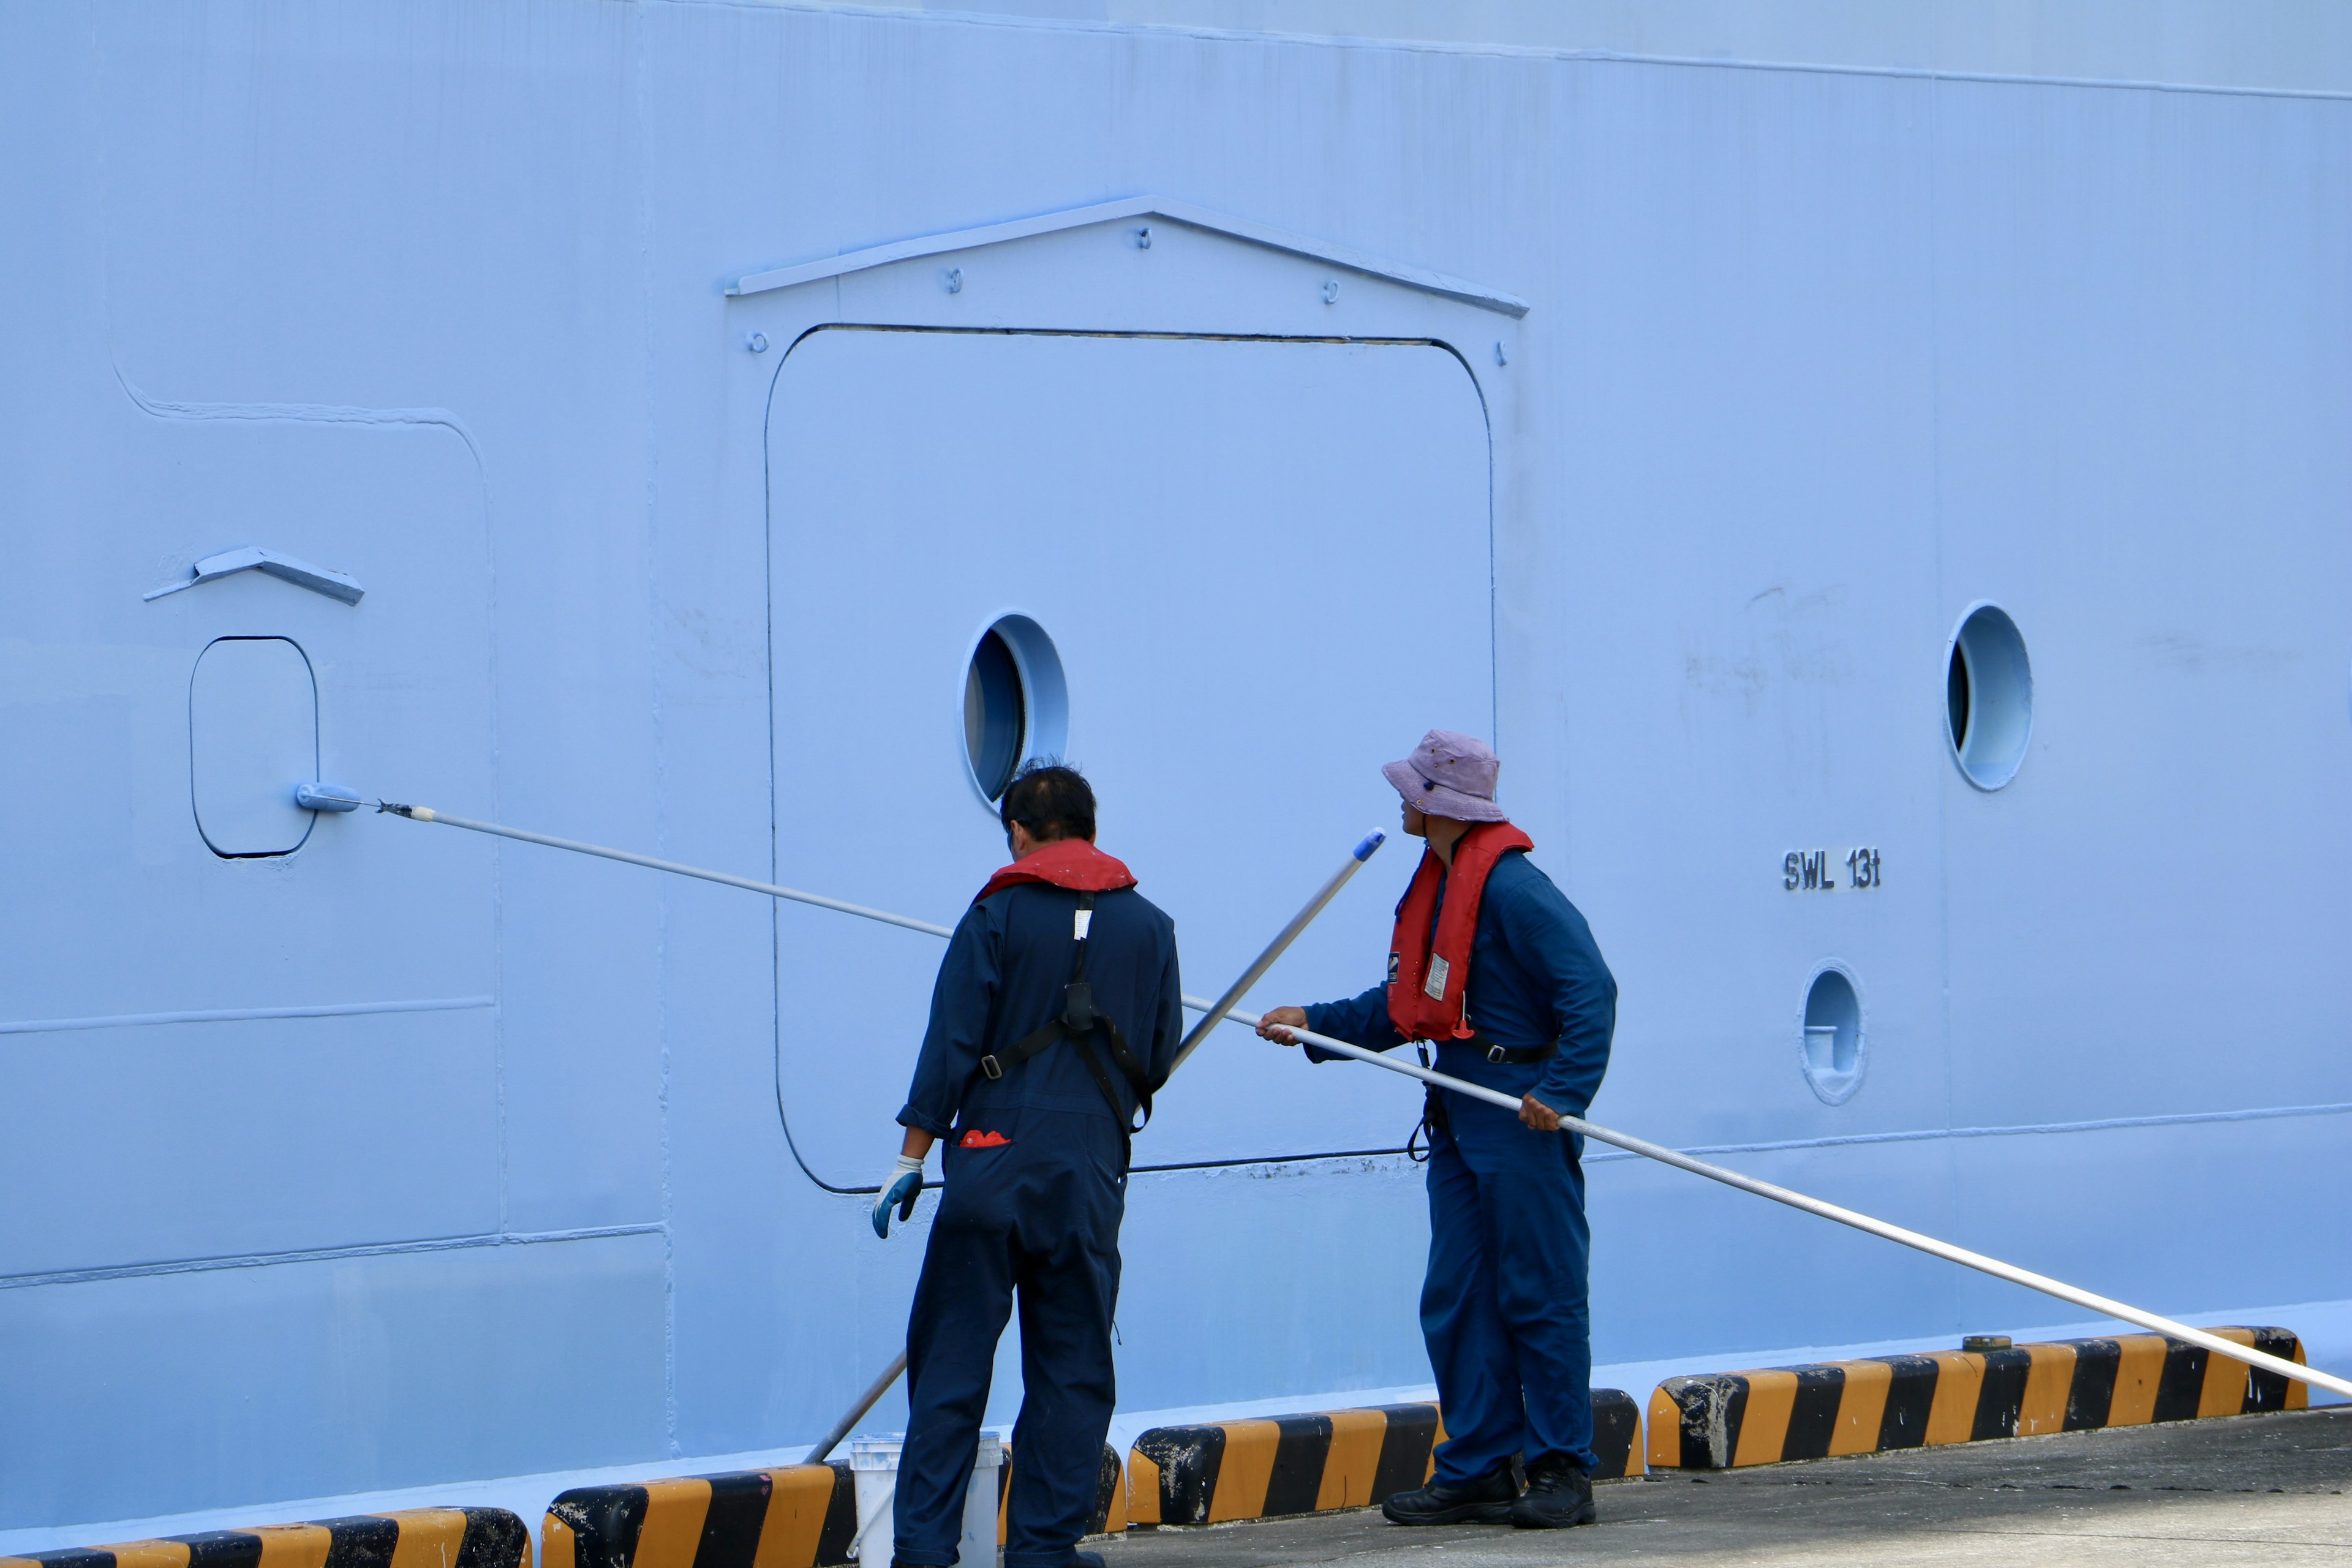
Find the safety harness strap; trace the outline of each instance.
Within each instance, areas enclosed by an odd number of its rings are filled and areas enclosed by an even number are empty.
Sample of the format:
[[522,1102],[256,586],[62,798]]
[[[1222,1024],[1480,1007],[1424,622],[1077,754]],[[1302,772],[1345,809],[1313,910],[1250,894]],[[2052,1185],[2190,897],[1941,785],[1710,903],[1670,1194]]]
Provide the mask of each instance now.
[[[1087,973],[1094,892],[1082,891],[1074,924],[1075,955],[1071,979],[1065,988],[1062,1015],[1001,1052],[982,1057],[979,1067],[991,1080],[1001,1079],[1007,1069],[1030,1060],[1063,1040],[1069,1039],[1105,1100],[1129,1136],[1143,1130],[1153,1112],[1148,1074],[1129,1046],[1116,1020],[1096,1009]],[[1091,1040],[1098,1031],[1107,1037],[1111,1058],[1128,1083],[1138,1103],[1141,1120],[1129,1127],[1128,1113]]]

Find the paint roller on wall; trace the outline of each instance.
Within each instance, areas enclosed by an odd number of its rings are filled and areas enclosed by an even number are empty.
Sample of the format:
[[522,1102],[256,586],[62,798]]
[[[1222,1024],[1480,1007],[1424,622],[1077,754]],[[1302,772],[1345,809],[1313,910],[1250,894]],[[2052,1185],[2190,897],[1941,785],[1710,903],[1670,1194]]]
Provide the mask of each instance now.
[[[2352,1399],[2352,1381],[2270,1354],[2050,1277],[1837,1205],[1770,1184],[1579,1118],[1561,1116],[1561,1131],[1581,1135],[2084,1308],[2194,1344],[2241,1363]],[[378,812],[531,842],[730,885],[944,937],[952,934],[949,928],[828,898],[623,851],[436,813],[428,808],[378,801]],[[1184,997],[1185,1007],[1204,1015],[1181,1048],[1186,1055],[1224,1017],[1254,1028],[1259,1018],[1232,1007],[1379,845],[1380,834],[1367,839],[1234,986],[1214,1004]],[[1293,1029],[1297,1040],[1465,1095],[1517,1110],[1517,1099],[1304,1029]],[[829,1448],[896,1380],[896,1369],[878,1379],[824,1447]]]
[[[715,882],[943,937],[952,936],[952,929],[803,891],[621,850],[439,813],[429,807],[378,801],[377,812],[556,847]],[[1386,833],[1376,829],[1364,836],[1337,869],[1231,985],[1213,1003],[1185,994],[1181,1005],[1202,1016],[1180,1046],[1170,1072],[1183,1063],[1385,841]],[[895,1383],[908,1363],[902,1350],[804,1458],[804,1462],[822,1462]],[[336,786],[319,784],[296,792],[299,801],[308,790],[329,803],[320,809],[351,810],[359,803],[355,795]]]

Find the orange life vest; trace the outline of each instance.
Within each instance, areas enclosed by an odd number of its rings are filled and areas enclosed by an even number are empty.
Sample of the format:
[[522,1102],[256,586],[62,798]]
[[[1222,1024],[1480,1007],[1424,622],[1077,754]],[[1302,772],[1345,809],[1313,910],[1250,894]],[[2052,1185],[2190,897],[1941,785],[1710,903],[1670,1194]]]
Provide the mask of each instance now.
[[996,871],[972,900],[976,903],[1016,883],[1036,881],[1082,892],[1098,892],[1137,886],[1137,879],[1121,861],[1104,853],[1084,839],[1064,838],[1045,844],[1021,859]]
[[[1532,840],[1516,826],[1506,822],[1474,825],[1454,845],[1451,874],[1433,850],[1426,850],[1398,910],[1390,958],[1388,1008],[1391,1024],[1407,1040],[1440,1040],[1470,1038],[1475,1031],[1465,1019],[1465,989],[1477,917],[1486,879],[1503,853],[1533,848]],[[1443,911],[1437,905],[1444,889]]]

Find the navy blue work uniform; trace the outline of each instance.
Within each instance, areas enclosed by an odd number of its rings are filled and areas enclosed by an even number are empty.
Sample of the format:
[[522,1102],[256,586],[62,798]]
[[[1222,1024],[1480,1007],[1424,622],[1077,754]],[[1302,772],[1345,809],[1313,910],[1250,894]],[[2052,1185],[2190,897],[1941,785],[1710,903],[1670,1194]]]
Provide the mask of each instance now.
[[[1449,1438],[1436,1453],[1435,1480],[1454,1485],[1475,1480],[1522,1454],[1527,1463],[1557,1455],[1589,1473],[1594,1468],[1588,1289],[1590,1247],[1579,1137],[1528,1129],[1508,1110],[1439,1090],[1427,1172],[1432,1238],[1420,1312]],[[1581,1117],[1601,1081],[1613,1034],[1616,987],[1582,916],[1522,851],[1509,851],[1492,867],[1479,907],[1466,989],[1466,1020],[1505,1049],[1559,1047],[1545,1061],[1495,1063],[1466,1041],[1440,1042],[1434,1065],[1439,1071],[1518,1097],[1531,1091],[1553,1110]],[[1350,999],[1306,1008],[1308,1029],[1380,1051],[1405,1043],[1390,1021],[1385,986]]]
[[[944,1195],[933,1222],[908,1331],[909,1426],[899,1466],[894,1521],[897,1557],[911,1564],[953,1564],[996,1346],[1018,1292],[1024,1394],[1013,1441],[1005,1568],[1065,1568],[1090,1523],[1115,1391],[1111,1340],[1134,1097],[1098,1030],[1086,1045],[1067,1038],[990,1079],[981,1066],[1060,1016],[1073,967],[1079,892],[1038,882],[1018,882],[975,902],[958,926],[942,963],[908,1100],[897,1120],[943,1140]],[[1087,973],[1097,1009],[1116,1021],[1154,1089],[1167,1079],[1182,1033],[1174,923],[1130,887],[1093,894]],[[1079,1053],[1094,1050],[1124,1109],[1116,1115]]]

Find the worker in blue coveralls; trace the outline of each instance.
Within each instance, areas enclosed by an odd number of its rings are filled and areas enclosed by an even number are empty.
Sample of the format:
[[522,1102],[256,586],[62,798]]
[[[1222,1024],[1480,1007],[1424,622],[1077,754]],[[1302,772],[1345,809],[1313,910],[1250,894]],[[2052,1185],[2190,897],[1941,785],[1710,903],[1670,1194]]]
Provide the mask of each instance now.
[[928,1028],[899,1122],[906,1130],[898,1163],[879,1186],[872,1222],[887,1237],[891,1208],[910,1218],[929,1147],[943,1139],[944,1194],[933,1223],[908,1330],[908,1425],[896,1485],[894,1563],[936,1568],[955,1563],[996,1346],[1018,1294],[1024,1394],[1013,1438],[1004,1568],[1102,1568],[1099,1554],[1076,1551],[1097,1509],[1101,1455],[1115,1401],[1112,1338],[1130,1137],[1171,1069],[1182,1030],[1173,921],[1138,892],[1127,866],[1095,848],[1096,801],[1087,781],[1069,766],[1029,764],[1005,791],[999,808],[1013,862],[991,877],[956,928],[936,981]]
[[[1403,799],[1403,829],[1428,846],[1398,911],[1385,984],[1348,1000],[1268,1011],[1258,1032],[1286,1046],[1298,1027],[1373,1049],[1434,1041],[1438,1071],[1520,1097],[1517,1113],[1433,1089],[1425,1105],[1431,1244],[1419,1311],[1449,1438],[1437,1449],[1432,1482],[1382,1502],[1394,1524],[1503,1523],[1538,1529],[1591,1523],[1593,1426],[1588,1304],[1589,1240],[1579,1137],[1559,1135],[1560,1114],[1583,1115],[1608,1066],[1617,990],[1583,917],[1527,856],[1534,845],[1495,802],[1498,758],[1473,736],[1432,730],[1409,758],[1383,769]],[[1524,1494],[1513,1478],[1515,1458],[1527,1476]]]

